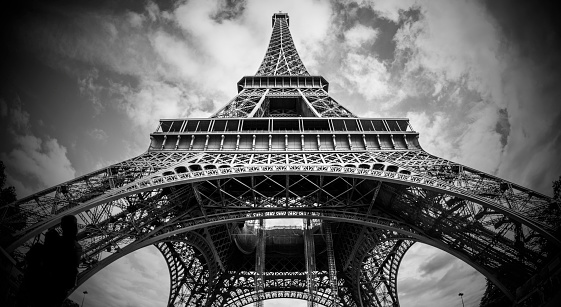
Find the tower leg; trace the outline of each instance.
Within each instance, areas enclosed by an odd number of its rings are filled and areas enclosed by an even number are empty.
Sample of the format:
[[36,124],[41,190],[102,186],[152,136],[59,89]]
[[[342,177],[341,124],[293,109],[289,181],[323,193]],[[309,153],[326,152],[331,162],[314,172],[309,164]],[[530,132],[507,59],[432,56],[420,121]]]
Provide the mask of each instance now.
[[314,243],[313,234],[312,224],[310,219],[306,219],[305,222],[304,236],[305,242],[306,269],[307,271],[307,286],[309,295],[308,304],[309,307],[314,307],[315,279],[316,264],[315,255],[315,247]]
[[257,231],[256,259],[255,258],[256,264],[255,289],[258,300],[254,305],[256,307],[263,307],[264,293],[264,281],[265,259],[265,239],[263,225],[263,219],[258,222],[260,226]]
[[388,240],[379,243],[375,248],[371,249],[365,257],[360,267],[359,288],[361,299],[364,306],[399,306],[399,302],[397,294],[397,276],[399,265],[405,253],[414,242],[407,240]]
[[168,266],[170,277],[170,293],[167,306],[204,306],[209,304],[209,294],[215,285],[219,269],[217,264],[213,259],[212,250],[207,241],[201,234],[194,232],[188,232],[176,237],[172,240],[163,242],[159,242],[155,244],[162,254]]
[[338,292],[336,270],[335,258],[334,254],[333,243],[331,228],[329,222],[324,222],[323,225],[325,232],[326,243],[327,247],[328,267],[329,279],[332,297],[333,297],[333,305],[337,305],[338,301]]
[[155,245],[162,253],[168,265],[170,276],[170,294],[167,306],[190,306],[195,305],[200,306],[204,306],[206,299],[208,288],[210,273],[204,266],[200,255],[188,244],[184,242],[162,242]]

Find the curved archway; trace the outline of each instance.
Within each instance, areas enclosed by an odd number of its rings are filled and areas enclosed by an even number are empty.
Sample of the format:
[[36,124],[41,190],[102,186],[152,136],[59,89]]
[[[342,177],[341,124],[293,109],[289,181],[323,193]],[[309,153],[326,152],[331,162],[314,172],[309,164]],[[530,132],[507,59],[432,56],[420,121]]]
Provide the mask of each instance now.
[[365,305],[375,305],[376,303],[389,306],[399,306],[399,299],[397,283],[398,272],[402,260],[404,256],[414,242],[411,240],[404,240],[396,236],[393,239],[391,236],[371,245],[358,259],[360,272],[355,273],[357,276],[358,293],[361,301]]
[[[284,215],[285,218],[312,218],[333,221],[351,223],[388,230],[394,233],[400,233],[406,235],[406,238],[427,244],[447,252],[469,264],[495,283],[509,298],[513,299],[513,295],[506,286],[484,267],[472,261],[464,254],[447,246],[447,245],[423,236],[412,230],[408,231],[397,227],[401,226],[399,222],[386,219],[382,219],[375,221],[355,220],[339,216],[338,214],[321,216],[312,214],[299,214],[295,215]],[[248,216],[232,217],[230,215],[228,219],[224,218],[216,221],[188,226],[185,226],[167,233],[152,237],[144,241],[129,245],[98,263],[95,267],[81,276],[78,282],[80,284],[114,261],[134,251],[149,245],[168,240],[170,236],[178,235],[190,231],[203,228],[209,225],[216,225],[222,223],[236,222],[249,220],[257,218],[255,216],[247,217]],[[261,218],[267,219],[272,218],[277,218],[280,216],[262,216]]]
[[[162,256],[155,248],[151,246],[138,250],[116,261],[101,271],[92,278],[77,288],[70,298],[79,303],[82,298],[82,291],[88,291],[86,301],[91,299],[96,300],[129,301],[138,299],[148,303],[144,305],[140,303],[136,306],[152,306],[165,305],[168,299],[169,285],[168,269]],[[457,293],[452,286],[448,290],[449,297],[436,297],[430,294],[443,289],[435,288],[436,283],[435,276],[439,278],[449,271],[454,272],[447,281],[458,279],[458,283],[466,285],[466,281],[483,280],[484,286],[484,277],[468,267],[462,261],[457,260],[438,271],[438,275],[420,276],[423,272],[421,268],[430,264],[432,260],[440,261],[442,255],[456,258],[444,252],[433,253],[434,248],[427,246],[420,248],[423,244],[416,243],[411,248],[403,259],[398,276],[398,296],[402,305],[406,306],[408,302],[422,304],[423,302],[444,305],[448,306],[450,302],[457,303]],[[307,307],[307,301],[292,299],[271,299],[266,301],[276,306]],[[134,280],[147,287],[133,293],[127,292],[130,287],[124,286],[130,280]],[[131,266],[129,259],[133,254],[140,260],[145,261]],[[469,300],[469,296],[474,293],[462,286],[460,290],[467,294],[463,299]],[[418,258],[428,260],[408,259],[419,252]],[[151,302],[144,298],[143,294],[150,294]],[[482,293],[478,293],[471,299],[479,299]],[[143,276],[139,270],[148,272],[149,276]],[[153,294],[156,292],[165,294],[158,297]],[[123,276],[129,276],[124,283]],[[252,302],[245,307],[253,307]],[[406,268],[412,268],[409,272],[405,271]],[[138,264],[143,266],[137,270]],[[416,289],[421,291],[411,292]],[[472,277],[475,273],[477,277]]]
[[[464,233],[463,229],[453,228],[457,226],[477,224],[478,236],[490,236],[487,229],[480,224],[480,215],[499,214],[504,218],[519,222],[527,219],[507,208],[500,208],[490,201],[473,194],[437,181],[420,176],[336,166],[280,166],[221,168],[163,176],[159,175],[123,187],[72,208],[64,213],[79,213],[110,202],[119,202],[122,217],[135,215],[143,225],[134,242],[122,248],[81,276],[85,279],[96,271],[122,255],[144,246],[156,243],[168,237],[204,227],[259,218],[265,219],[282,217],[317,218],[330,221],[352,223],[394,231],[410,236],[415,239],[445,250],[468,262],[491,279],[512,298],[512,290],[492,274],[496,263],[480,263],[477,258],[483,250],[482,246],[475,251],[464,246],[459,237],[450,236],[450,231],[456,231],[458,235]],[[235,204],[246,205],[246,211],[229,211],[210,214],[198,213],[186,219],[176,218],[164,220],[150,220],[148,211],[137,205],[127,205],[127,198],[142,194],[160,201],[165,196],[165,203],[160,208],[183,198],[197,198],[180,190],[191,191],[191,183],[195,194],[203,195],[205,186],[222,188],[219,180],[231,180],[230,192],[243,193],[235,189],[251,189],[244,181],[249,178],[263,180],[266,192],[260,191],[260,200],[268,201],[270,205],[263,207],[247,207],[247,201],[231,196],[229,200]],[[302,206],[293,206],[288,210],[276,201],[271,203],[271,191],[277,193],[290,190],[279,183],[279,178],[289,180],[292,175],[294,183],[302,185],[301,189],[305,192],[312,180],[325,178],[334,184],[349,185],[356,180],[363,190],[357,190],[359,199],[341,199],[342,205],[325,206],[321,201],[339,200],[335,197],[305,203],[299,194],[292,194]],[[344,210],[352,202],[357,204],[364,201],[364,192],[373,188],[380,190],[383,182],[382,200],[393,198],[391,210],[403,209],[404,216],[393,218],[382,210],[373,214]],[[544,231],[536,224],[529,222],[528,229],[537,229],[534,233],[548,238],[548,232]],[[472,210],[459,219],[457,215],[446,212],[454,208],[458,210],[464,208]],[[514,250],[515,246],[506,241],[498,241],[495,245]],[[56,222],[56,218],[39,226],[27,235]],[[432,227],[436,223],[447,226],[453,221],[452,228],[443,229]],[[412,211],[418,216],[409,217]],[[371,200],[376,201],[377,192]]]
[[199,182],[213,179],[217,180],[231,178],[265,175],[295,175],[306,174],[322,176],[340,176],[371,180],[377,180],[381,182],[407,185],[453,196],[482,206],[505,216],[532,229],[557,245],[561,247],[561,241],[536,221],[532,220],[510,208],[503,206],[463,188],[454,186],[446,182],[419,174],[401,174],[397,172],[349,167],[325,165],[281,165],[245,166],[230,168],[203,169],[197,164],[189,164],[190,169],[197,165],[196,170],[187,173],[169,174],[168,170],[128,184],[66,210],[48,220],[39,223],[31,229],[26,231],[21,237],[13,242],[6,250],[11,251],[33,236],[37,235],[46,229],[57,225],[64,214],[76,214],[108,202],[117,200],[137,193],[184,184]]

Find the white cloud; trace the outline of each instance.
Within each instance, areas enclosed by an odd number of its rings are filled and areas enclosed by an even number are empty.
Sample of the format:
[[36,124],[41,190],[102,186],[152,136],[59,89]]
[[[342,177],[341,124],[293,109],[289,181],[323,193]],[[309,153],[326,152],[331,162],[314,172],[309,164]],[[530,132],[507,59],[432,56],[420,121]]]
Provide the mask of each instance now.
[[143,135],[154,131],[160,119],[165,118],[178,118],[190,116],[191,112],[201,111],[205,111],[209,114],[208,109],[213,107],[210,100],[202,100],[196,95],[179,85],[154,81],[145,81],[137,88],[133,88],[121,85],[114,84],[114,90],[120,94],[119,107],[123,109],[135,126],[142,128]]
[[425,112],[420,113],[410,112],[406,116],[409,120],[414,130],[420,132],[419,141],[423,149],[430,153],[445,158],[452,159],[456,156],[456,151],[452,142],[448,142],[451,136],[447,135],[451,130],[445,128],[451,126],[451,123],[444,113],[438,112],[429,115]]
[[422,16],[418,22],[400,28],[396,36],[397,48],[403,50],[413,50],[413,55],[408,61],[405,68],[409,72],[413,72],[421,68],[435,74],[440,82],[457,82],[465,78],[467,87],[477,91],[486,99],[503,107],[504,103],[501,88],[501,75],[504,70],[499,58],[500,37],[494,24],[490,22],[489,17],[478,3],[470,2],[428,1],[420,4]]
[[8,174],[8,182],[16,187],[18,193],[18,197],[22,197],[45,188],[58,184],[71,179],[75,177],[75,171],[71,163],[67,157],[67,151],[65,147],[60,145],[56,139],[48,137],[44,140],[33,135],[27,134],[22,135],[15,135],[13,140],[15,144],[14,148],[8,153],[1,153],[0,156],[7,166]]
[[[390,78],[384,63],[369,55],[362,55],[352,52],[347,54],[346,58],[344,59],[341,71],[343,75],[350,83],[352,87],[356,89],[356,91],[364,96],[368,100],[373,100],[379,101],[391,94],[391,86],[388,82]],[[372,101],[368,103],[373,103]]]
[[72,179],[75,175],[75,171],[71,163],[67,157],[67,151],[65,147],[59,144],[57,139],[49,136],[39,137],[32,133],[30,122],[30,115],[25,109],[17,96],[12,107],[8,109],[10,124],[8,129],[12,144],[10,151],[0,153],[0,159],[4,161],[6,167],[7,179],[8,185],[13,185],[16,189],[18,197],[23,197],[43,189],[63,182]]
[[454,116],[441,111],[429,115],[425,112],[410,112],[406,115],[409,119],[414,129],[420,133],[419,141],[424,150],[434,155],[460,163],[490,173],[496,173],[500,161],[502,152],[501,137],[495,130],[498,119],[498,111],[494,105],[475,104],[472,108]]
[[470,123],[462,135],[457,140],[459,155],[458,162],[462,163],[492,174],[496,173],[501,157],[502,151],[501,136],[495,130],[498,120],[498,110],[496,106],[491,104],[487,105],[480,104],[475,106],[467,116]]
[[86,97],[92,103],[94,111],[94,116],[98,115],[104,111],[105,107],[102,103],[100,99],[101,94],[104,89],[104,87],[98,84],[99,71],[95,68],[93,68],[86,72],[83,76],[79,76],[77,81],[78,87],[80,94]]
[[138,28],[142,27],[144,22],[145,22],[146,17],[143,15],[132,12],[128,12],[126,15],[128,20],[131,25],[132,26]]
[[370,27],[365,26],[360,24],[358,24],[353,27],[344,33],[345,38],[349,48],[354,49],[360,48],[364,43],[369,42],[373,42],[376,38],[378,34],[378,31]]
[[93,138],[95,140],[101,142],[106,142],[109,136],[107,134],[103,129],[97,128],[93,128],[95,129],[92,129],[87,132],[89,136]]
[[148,14],[148,16],[153,22],[158,20],[160,14],[160,10],[157,4],[151,1],[149,1],[146,6],[146,10]]

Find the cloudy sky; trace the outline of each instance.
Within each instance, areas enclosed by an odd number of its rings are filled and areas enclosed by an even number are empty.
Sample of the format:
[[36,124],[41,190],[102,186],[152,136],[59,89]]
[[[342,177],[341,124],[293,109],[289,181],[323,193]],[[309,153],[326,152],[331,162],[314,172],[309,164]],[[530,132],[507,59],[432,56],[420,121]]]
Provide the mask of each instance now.
[[[281,10],[290,14],[290,28],[298,51],[310,73],[323,75],[330,83],[330,92],[335,99],[356,114],[366,117],[408,117],[420,135],[421,145],[430,153],[465,164],[550,195],[552,181],[561,176],[561,86],[561,60],[558,56],[561,38],[556,26],[560,10],[544,0],[537,6],[525,1],[413,1],[225,1],[57,1],[5,1],[0,5],[3,45],[0,51],[0,159],[6,164],[9,181],[21,197],[108,165],[139,155],[148,148],[149,133],[154,131],[160,118],[181,117],[207,117],[236,95],[236,83],[242,76],[255,74],[265,52],[271,32],[270,15]],[[458,292],[465,292],[466,306],[476,306],[484,288],[484,278],[453,257],[417,243],[406,256],[400,271],[399,289],[402,306],[460,306]],[[164,306],[168,295],[169,278],[162,258],[153,247],[136,252],[116,262],[84,284],[71,298],[82,300],[82,291],[87,290],[86,306]],[[294,303],[277,301],[265,306],[299,306]]]

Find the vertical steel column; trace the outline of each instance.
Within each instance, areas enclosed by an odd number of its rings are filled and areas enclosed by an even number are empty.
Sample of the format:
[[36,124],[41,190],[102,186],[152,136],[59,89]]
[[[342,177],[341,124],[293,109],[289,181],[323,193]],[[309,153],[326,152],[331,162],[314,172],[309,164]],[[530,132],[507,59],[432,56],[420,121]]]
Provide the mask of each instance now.
[[265,258],[265,238],[264,233],[263,220],[259,220],[259,227],[257,230],[257,235],[256,258],[256,262],[255,289],[258,300],[254,305],[256,307],[263,307],[263,300],[265,299],[264,292],[264,280]]
[[334,253],[333,245],[332,234],[329,222],[324,222],[323,225],[325,231],[325,235],[327,248],[328,263],[329,283],[330,281],[331,294],[333,298],[333,305],[337,306],[339,301],[338,297],[337,278],[336,273],[337,275]]
[[306,219],[305,222],[304,236],[305,244],[306,268],[307,270],[307,284],[309,295],[308,303],[308,307],[314,307],[315,305],[313,299],[315,291],[315,273],[316,269],[315,252],[315,247],[314,243],[313,234],[312,224],[310,219]]

